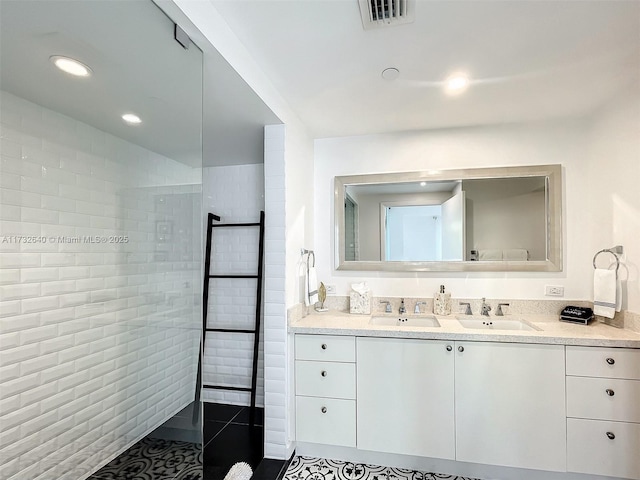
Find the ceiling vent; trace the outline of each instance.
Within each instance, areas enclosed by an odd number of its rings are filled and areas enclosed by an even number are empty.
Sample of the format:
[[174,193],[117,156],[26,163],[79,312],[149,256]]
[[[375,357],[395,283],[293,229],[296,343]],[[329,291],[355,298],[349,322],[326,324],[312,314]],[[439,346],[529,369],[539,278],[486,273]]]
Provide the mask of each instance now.
[[412,23],[415,18],[415,0],[358,0],[364,29],[368,29],[407,23]]

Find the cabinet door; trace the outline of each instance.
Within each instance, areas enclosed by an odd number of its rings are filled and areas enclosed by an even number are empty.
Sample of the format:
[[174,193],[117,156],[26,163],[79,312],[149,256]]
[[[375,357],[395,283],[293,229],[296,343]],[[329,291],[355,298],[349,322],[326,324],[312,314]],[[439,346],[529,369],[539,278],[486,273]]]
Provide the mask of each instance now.
[[566,439],[564,346],[473,342],[456,342],[455,369],[456,460],[460,461],[555,471],[566,471]]
[[453,347],[453,342],[382,338],[357,338],[357,445],[359,449],[447,459],[453,459],[455,455],[454,426],[454,358],[453,351],[448,351],[447,346]]

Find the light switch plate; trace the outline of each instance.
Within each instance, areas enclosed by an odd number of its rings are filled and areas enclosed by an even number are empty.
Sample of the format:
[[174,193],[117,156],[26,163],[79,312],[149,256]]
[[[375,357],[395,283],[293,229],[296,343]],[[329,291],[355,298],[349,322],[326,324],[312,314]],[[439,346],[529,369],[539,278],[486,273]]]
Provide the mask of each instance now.
[[332,284],[325,284],[325,287],[327,295],[336,295],[336,285]]

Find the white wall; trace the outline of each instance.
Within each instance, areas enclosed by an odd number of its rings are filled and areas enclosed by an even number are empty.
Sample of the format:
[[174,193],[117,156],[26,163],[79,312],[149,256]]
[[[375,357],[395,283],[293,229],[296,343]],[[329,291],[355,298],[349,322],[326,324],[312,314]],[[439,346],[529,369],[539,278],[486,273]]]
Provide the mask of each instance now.
[[[588,158],[587,151],[589,127],[586,121],[553,122],[505,126],[497,126],[322,139],[315,141],[314,195],[315,203],[315,244],[319,260],[319,281],[337,286],[337,295],[347,295],[352,282],[366,280],[376,296],[415,297],[432,296],[442,282],[454,297],[480,297],[534,299],[544,298],[544,286],[550,284],[564,286],[566,299],[589,299],[592,274],[591,260],[593,253],[591,246],[585,240],[585,225],[589,225],[589,213],[585,207],[589,201],[590,192],[586,190]],[[564,202],[563,221],[566,234],[564,238],[565,258],[563,271],[550,273],[507,272],[501,273],[397,273],[338,271],[334,269],[333,208],[333,176],[401,171],[543,164],[562,163],[564,180]]]
[[[184,408],[194,397],[201,322],[199,302],[201,291],[201,172],[2,91],[0,143],[1,208],[0,213],[0,431],[0,478],[18,480],[82,479]],[[85,236],[128,236],[124,243],[63,242],[60,237],[76,238]],[[17,235],[32,236],[33,243],[11,241]]]
[[[205,223],[208,212],[221,216],[221,223],[253,223],[259,221],[260,211],[264,209],[264,164],[211,167],[203,168],[203,198]],[[251,387],[254,338],[253,334],[209,332],[205,341],[203,367],[203,384]],[[253,329],[255,325],[256,279],[211,279],[209,284],[208,311],[207,323],[209,328]],[[212,239],[211,274],[257,274],[259,231],[258,227],[235,227],[227,229],[214,229]],[[250,394],[245,392],[203,389],[202,399],[206,401],[240,405],[250,405]],[[263,330],[260,334],[256,405],[264,406]]]
[[304,130],[294,125],[287,125],[285,141],[286,233],[287,238],[286,251],[286,262],[287,266],[286,275],[286,306],[290,307],[304,301],[303,264],[307,265],[300,256],[300,248],[314,249],[313,225],[314,211],[313,178],[314,172],[313,167],[314,161],[313,142]]
[[[620,271],[621,277],[625,282],[623,301],[623,308],[633,312],[640,313],[640,138],[640,82],[636,81],[634,87],[622,92],[605,108],[596,114],[590,133],[588,181],[584,185],[588,192],[588,228],[584,229],[589,242],[591,255],[601,249],[620,244],[625,247],[624,264]],[[598,258],[598,266],[604,266],[614,257],[605,254]]]

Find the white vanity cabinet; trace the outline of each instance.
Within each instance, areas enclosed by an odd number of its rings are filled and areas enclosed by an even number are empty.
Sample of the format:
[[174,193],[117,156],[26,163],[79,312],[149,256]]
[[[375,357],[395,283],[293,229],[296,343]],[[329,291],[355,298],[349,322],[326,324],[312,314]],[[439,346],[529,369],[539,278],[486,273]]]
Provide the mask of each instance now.
[[635,479],[640,479],[640,349],[570,346],[566,347],[567,372],[567,471]]
[[485,342],[459,342],[455,342],[455,376],[456,460],[460,461],[514,467],[553,471],[566,471],[565,378],[565,354],[563,345],[518,344]]
[[342,453],[347,459],[358,449],[366,456],[373,452],[423,458],[427,461],[443,460],[554,472],[568,472],[640,480],[640,349],[591,347],[499,342],[295,334],[295,355],[297,440],[306,445],[305,454],[313,455],[324,447],[351,447]]
[[453,342],[405,339],[357,337],[357,445],[359,449],[391,453],[447,459],[455,459],[454,418],[454,363]]
[[355,336],[296,335],[295,344],[296,437],[297,441],[351,447],[356,447],[356,400]]

